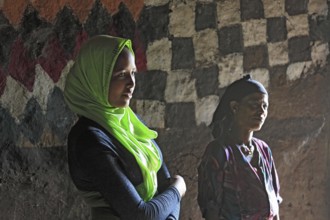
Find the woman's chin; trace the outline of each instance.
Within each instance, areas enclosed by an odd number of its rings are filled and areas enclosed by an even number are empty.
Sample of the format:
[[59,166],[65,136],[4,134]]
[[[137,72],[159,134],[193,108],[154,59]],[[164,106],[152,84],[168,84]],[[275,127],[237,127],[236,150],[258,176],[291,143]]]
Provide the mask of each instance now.
[[114,104],[112,104],[113,107],[118,108],[125,108],[129,106],[130,102],[129,100],[121,102]]
[[263,123],[256,123],[258,124],[253,124],[255,125],[251,126],[252,129],[250,130],[255,131],[260,131],[262,129]]

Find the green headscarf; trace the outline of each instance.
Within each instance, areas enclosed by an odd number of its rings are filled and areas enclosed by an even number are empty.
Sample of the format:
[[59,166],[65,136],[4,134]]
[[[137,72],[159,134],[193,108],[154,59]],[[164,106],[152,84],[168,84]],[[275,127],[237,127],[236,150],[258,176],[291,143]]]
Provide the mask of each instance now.
[[114,136],[129,152],[133,154],[141,170],[144,182],[136,187],[139,194],[144,201],[150,200],[154,195],[157,189],[157,172],[161,165],[160,155],[157,148],[151,140],[157,138],[157,132],[149,129],[139,120],[130,107],[118,108],[111,106],[108,100],[108,92],[113,69],[117,59],[124,47],[127,47],[134,55],[131,40],[104,35],[100,35],[90,39],[82,47],[76,59],[75,63],[67,77],[64,93],[65,100],[71,110],[77,114],[93,120],[102,126]]

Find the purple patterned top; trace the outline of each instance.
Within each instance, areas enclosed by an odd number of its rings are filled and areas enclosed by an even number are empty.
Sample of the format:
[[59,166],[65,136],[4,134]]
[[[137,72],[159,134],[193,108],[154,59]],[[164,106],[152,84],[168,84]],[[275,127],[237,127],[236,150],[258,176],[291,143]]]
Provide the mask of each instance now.
[[252,142],[255,147],[252,161],[250,163],[242,151],[239,146],[221,146],[220,141],[216,139],[208,145],[198,169],[199,176],[198,183],[198,202],[202,212],[203,217],[210,220],[223,219],[237,220],[240,219],[244,220],[279,219],[279,204],[282,199],[279,194],[279,183],[277,174],[271,151],[267,144],[261,140],[253,137]]

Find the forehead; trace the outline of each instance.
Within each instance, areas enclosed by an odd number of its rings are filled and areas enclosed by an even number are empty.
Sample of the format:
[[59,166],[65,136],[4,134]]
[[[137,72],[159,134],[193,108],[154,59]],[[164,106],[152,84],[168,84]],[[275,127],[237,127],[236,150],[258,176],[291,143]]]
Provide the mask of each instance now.
[[268,95],[266,94],[261,93],[257,92],[258,93],[253,93],[244,97],[241,101],[242,102],[249,102],[253,101],[260,102],[268,102]]
[[123,62],[127,61],[126,62],[131,59],[134,59],[134,57],[132,53],[129,49],[125,47],[120,53],[117,59],[117,62]]
[[132,53],[129,49],[125,47],[121,52],[118,57],[116,63],[115,67],[116,66],[117,67],[121,66],[120,67],[124,66],[129,65],[135,66],[135,61],[134,57]]

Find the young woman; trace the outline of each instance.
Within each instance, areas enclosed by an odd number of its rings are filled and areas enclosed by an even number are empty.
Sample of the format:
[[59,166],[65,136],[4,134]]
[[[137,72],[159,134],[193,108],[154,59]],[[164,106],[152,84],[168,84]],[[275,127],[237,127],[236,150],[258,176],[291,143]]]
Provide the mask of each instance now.
[[214,114],[212,124],[215,140],[209,143],[204,154],[198,169],[199,176],[198,187],[198,202],[202,212],[203,217],[208,220],[217,220],[221,219],[232,220],[244,220],[279,219],[279,204],[281,201],[279,194],[279,184],[278,177],[270,148],[265,142],[253,136],[254,131],[260,130],[267,116],[268,110],[268,93],[262,84],[252,79],[247,75],[228,86]]
[[145,126],[134,113],[129,106],[135,86],[135,76],[136,70],[134,54],[130,40],[103,35],[90,39],[81,49],[67,79],[64,93],[65,99],[70,109],[78,115],[79,119],[71,130],[68,139],[68,150],[69,168],[72,180],[83,197],[90,207],[93,220],[110,219],[153,219],[162,220],[179,218],[180,202],[186,190],[185,182],[181,176],[176,176],[171,180],[170,175],[163,161],[162,153],[154,140],[157,136],[156,132]]

